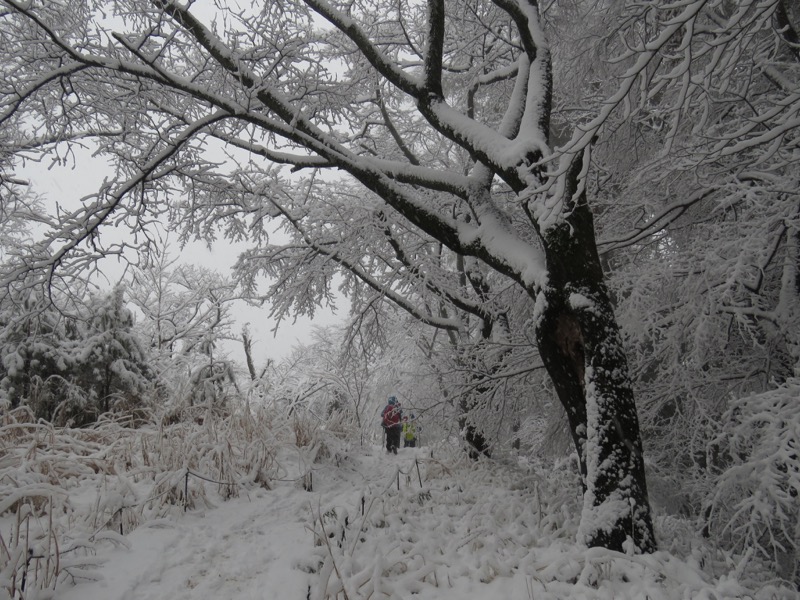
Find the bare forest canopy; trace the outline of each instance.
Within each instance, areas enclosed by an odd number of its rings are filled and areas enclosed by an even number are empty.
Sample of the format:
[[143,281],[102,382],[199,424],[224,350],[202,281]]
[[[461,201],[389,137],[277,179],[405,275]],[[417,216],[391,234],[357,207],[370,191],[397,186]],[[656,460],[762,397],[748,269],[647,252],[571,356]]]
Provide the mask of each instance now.
[[[657,547],[651,511],[653,504],[696,517],[704,530],[738,549],[756,547],[783,577],[796,578],[798,497],[796,375],[800,353],[798,321],[798,127],[800,123],[800,13],[789,0],[646,2],[478,0],[412,2],[295,0],[259,4],[144,0],[52,2],[1,0],[0,163],[2,174],[4,381],[32,374],[31,354],[13,354],[23,340],[35,350],[43,336],[69,337],[57,328],[86,311],[81,281],[99,256],[136,250],[140,281],[159,268],[159,235],[246,245],[223,291],[204,276],[194,306],[223,306],[226,293],[268,304],[275,319],[308,314],[339,293],[353,304],[336,359],[321,364],[354,369],[296,394],[352,413],[363,431],[375,426],[363,408],[392,381],[407,388],[416,405],[457,423],[474,454],[575,451],[583,500],[579,538],[586,545],[651,553]],[[15,169],[29,161],[68,161],[76,148],[89,148],[110,164],[109,177],[76,211],[44,214]],[[193,381],[211,393],[229,377],[213,358],[214,326],[179,339],[164,314],[148,317],[149,345],[168,358],[195,354]],[[31,402],[31,383],[5,384],[8,403]],[[111,241],[103,232],[115,226],[135,233],[126,243]],[[57,361],[36,376],[67,379]],[[127,393],[132,403],[160,401],[139,391]],[[28,224],[35,221],[46,233],[31,239]],[[250,382],[268,375],[250,364]],[[751,491],[766,489],[767,500],[755,502]],[[381,385],[377,365],[391,368]],[[364,383],[356,393],[344,380]]]

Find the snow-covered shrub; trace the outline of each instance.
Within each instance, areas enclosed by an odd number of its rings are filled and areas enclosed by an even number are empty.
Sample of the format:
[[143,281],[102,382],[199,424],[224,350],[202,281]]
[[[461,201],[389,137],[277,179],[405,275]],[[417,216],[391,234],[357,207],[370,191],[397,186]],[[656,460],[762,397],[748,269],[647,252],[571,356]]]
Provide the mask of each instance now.
[[319,427],[319,422],[306,412],[295,412],[292,421],[292,429],[294,433],[295,442],[298,447],[305,447],[310,446],[315,436],[315,432]]
[[266,414],[267,409],[232,403],[229,407],[229,415],[219,415],[214,406],[206,406],[205,412],[197,412],[194,418],[175,423],[164,421],[154,432],[148,454],[149,460],[164,473],[172,473],[181,478],[187,470],[191,473],[186,486],[187,498],[182,490],[174,500],[181,503],[186,502],[190,507],[209,503],[207,487],[215,488],[222,497],[237,496],[241,489],[256,485],[269,488],[279,469],[277,462],[277,448],[281,442],[277,439],[273,426],[283,427],[283,423]]
[[714,441],[712,450],[721,453],[728,463],[718,477],[711,507],[711,533],[719,536],[728,546],[741,553],[754,553],[754,558],[771,562],[783,578],[800,584],[800,573],[797,563],[800,538],[800,422],[800,380],[792,378],[778,388],[762,393],[733,400],[723,416],[721,433]]
[[286,475],[277,458],[280,442],[274,426],[283,427],[288,438],[288,425],[264,409],[235,404],[227,417],[166,424],[154,415],[148,425],[124,415],[114,419],[107,413],[89,428],[62,428],[36,419],[29,406],[4,413],[0,421],[0,599],[19,597],[23,578],[28,590],[50,590],[67,580],[91,578],[108,543],[125,544],[121,536],[149,521],[182,514],[186,508],[213,505],[217,499],[231,497],[256,486],[271,488],[271,482]]
[[161,382],[163,389],[166,422],[175,423],[193,420],[201,423],[205,418],[223,419],[228,416],[241,395],[236,379],[233,364],[225,360],[211,361],[210,357],[201,355],[193,357],[178,357],[174,360],[167,360],[169,364],[162,373]]
[[0,446],[3,450],[0,468],[0,597],[51,597],[47,595],[36,596],[34,591],[53,590],[58,582],[64,578],[91,577],[90,571],[97,566],[96,545],[103,539],[114,542],[114,532],[96,531],[95,539],[87,540],[87,532],[75,537],[69,532],[78,523],[85,526],[97,521],[100,496],[95,506],[86,506],[69,494],[88,481],[114,475],[114,463],[104,456],[109,437],[86,435],[88,430],[73,430],[57,428],[48,423],[36,420],[30,408],[21,407],[4,415],[0,427]]
[[129,412],[148,406],[155,374],[149,365],[150,355],[135,329],[132,313],[124,305],[124,287],[118,286],[109,293],[91,296],[68,315],[48,299],[36,298],[33,294],[14,303],[6,299],[0,315],[0,389],[11,407],[29,405],[36,416],[58,425],[84,426],[93,422],[104,412]]
[[330,409],[335,406],[332,403],[329,407],[328,416],[325,422],[324,429],[326,433],[343,439],[357,437],[359,433],[359,426],[352,410],[345,409],[341,410]]
[[[43,510],[52,516],[53,510],[51,495],[49,506],[44,490],[41,496],[30,496],[19,502],[12,516],[12,523],[7,539],[1,531],[0,534],[0,598],[27,598],[41,590],[53,590],[62,571],[61,566],[54,553],[57,546],[52,520],[42,520],[37,517]],[[43,499],[44,503],[37,509],[32,501],[35,498]],[[21,496],[25,495],[25,491],[21,490]]]

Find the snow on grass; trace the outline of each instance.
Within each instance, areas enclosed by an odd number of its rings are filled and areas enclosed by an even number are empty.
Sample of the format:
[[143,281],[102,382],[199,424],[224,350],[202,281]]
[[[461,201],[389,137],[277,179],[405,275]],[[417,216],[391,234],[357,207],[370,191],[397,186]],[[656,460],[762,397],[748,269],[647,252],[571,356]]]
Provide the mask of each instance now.
[[663,546],[673,548],[642,557],[576,545],[580,507],[576,474],[570,470],[494,460],[472,461],[448,444],[402,450],[396,457],[373,445],[360,446],[342,431],[336,432],[273,416],[240,412],[204,421],[135,429],[108,422],[92,430],[60,430],[7,416],[0,432],[0,501],[7,509],[0,518],[0,599],[113,600],[255,598],[475,600],[488,598],[573,599],[798,598],[796,591],[744,574],[744,561],[720,554],[675,519],[657,519]]

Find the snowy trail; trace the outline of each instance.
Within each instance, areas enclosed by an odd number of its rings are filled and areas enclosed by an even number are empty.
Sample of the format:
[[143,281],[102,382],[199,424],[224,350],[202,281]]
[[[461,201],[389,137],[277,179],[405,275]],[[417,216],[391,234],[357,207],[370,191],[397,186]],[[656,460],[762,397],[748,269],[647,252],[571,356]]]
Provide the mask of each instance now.
[[110,550],[99,570],[101,580],[79,582],[59,595],[60,600],[144,600],[218,598],[235,598],[243,600],[271,598],[306,598],[315,576],[310,571],[314,562],[314,534],[310,529],[316,516],[335,507],[355,516],[360,508],[361,497],[373,490],[390,487],[398,467],[413,463],[414,456],[387,457],[380,448],[365,448],[364,453],[346,457],[339,468],[330,468],[315,470],[313,492],[307,492],[295,484],[283,483],[270,490],[258,489],[221,503],[217,507],[192,511],[177,517],[143,525],[124,537],[130,547]]
[[[427,449],[402,449],[398,456],[388,455],[379,447],[341,447],[317,461],[306,462],[295,448],[295,466],[314,465],[313,491],[307,492],[291,477],[304,471],[284,462],[288,475],[271,489],[253,489],[212,508],[173,513],[173,517],[144,524],[124,536],[125,546],[97,552],[99,579],[60,586],[56,597],[60,600],[327,600],[339,598],[382,600],[483,600],[487,598],[554,600],[683,600],[690,598],[742,599],[746,590],[726,576],[712,583],[698,567],[663,553],[646,556],[628,556],[597,548],[578,548],[573,541],[577,527],[572,486],[554,486],[534,473],[496,461],[475,462],[433,457]],[[775,594],[766,586],[757,600],[799,599],[799,595]],[[540,488],[547,485],[549,499],[541,499]],[[52,600],[52,595],[41,595],[30,600]]]
[[[63,600],[87,600],[91,598],[111,600],[142,600],[203,598],[207,597],[252,599],[268,597],[300,598],[305,596],[307,585],[303,589],[301,576],[286,577],[282,575],[296,570],[301,558],[307,555],[312,542],[311,533],[305,528],[308,521],[308,500],[301,501],[300,493],[291,488],[281,488],[269,492],[261,491],[229,501],[217,508],[189,514],[167,524],[163,521],[136,529],[127,538],[131,548],[114,550],[101,570],[103,581],[80,584],[62,595]],[[264,590],[264,581],[269,581],[271,590]]]

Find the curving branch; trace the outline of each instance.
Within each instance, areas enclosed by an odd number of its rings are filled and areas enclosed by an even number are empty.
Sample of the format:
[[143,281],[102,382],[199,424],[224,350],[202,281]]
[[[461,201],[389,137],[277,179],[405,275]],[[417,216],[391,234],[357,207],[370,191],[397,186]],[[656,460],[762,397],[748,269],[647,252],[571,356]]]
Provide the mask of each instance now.
[[307,232],[298,219],[294,218],[289,211],[274,199],[269,200],[275,207],[301,236],[305,244],[316,253],[330,259],[355,276],[361,281],[422,323],[440,329],[457,331],[462,327],[457,319],[441,318],[421,311],[409,300],[388,287],[383,285],[370,275],[359,265],[335,250],[315,241],[311,235]]
[[408,75],[381,51],[377,45],[372,42],[367,34],[358,26],[356,22],[339,11],[335,10],[328,2],[317,0],[304,0],[305,4],[326,19],[353,42],[373,67],[388,81],[405,93],[413,97],[419,97],[425,93],[425,89],[422,83]]
[[376,91],[377,103],[387,129],[398,147],[412,166],[419,166],[421,162],[406,143],[396,127],[389,113],[379,87],[376,87]]
[[443,98],[442,77],[443,50],[445,27],[445,17],[444,0],[428,0],[428,41],[424,64],[424,89],[426,94],[438,98]]
[[379,219],[384,223],[383,232],[387,241],[394,251],[395,257],[405,268],[407,272],[424,285],[424,287],[462,311],[476,316],[485,321],[490,320],[491,316],[483,307],[455,294],[451,290],[436,284],[431,277],[426,276],[421,267],[413,262],[392,232],[386,221],[385,216],[379,215]]
[[694,193],[690,198],[675,202],[666,207],[659,213],[651,218],[642,226],[633,227],[630,232],[618,237],[599,240],[597,245],[601,255],[610,252],[626,247],[635,245],[650,237],[664,230],[686,213],[691,207],[713,194],[717,190],[709,189]]

